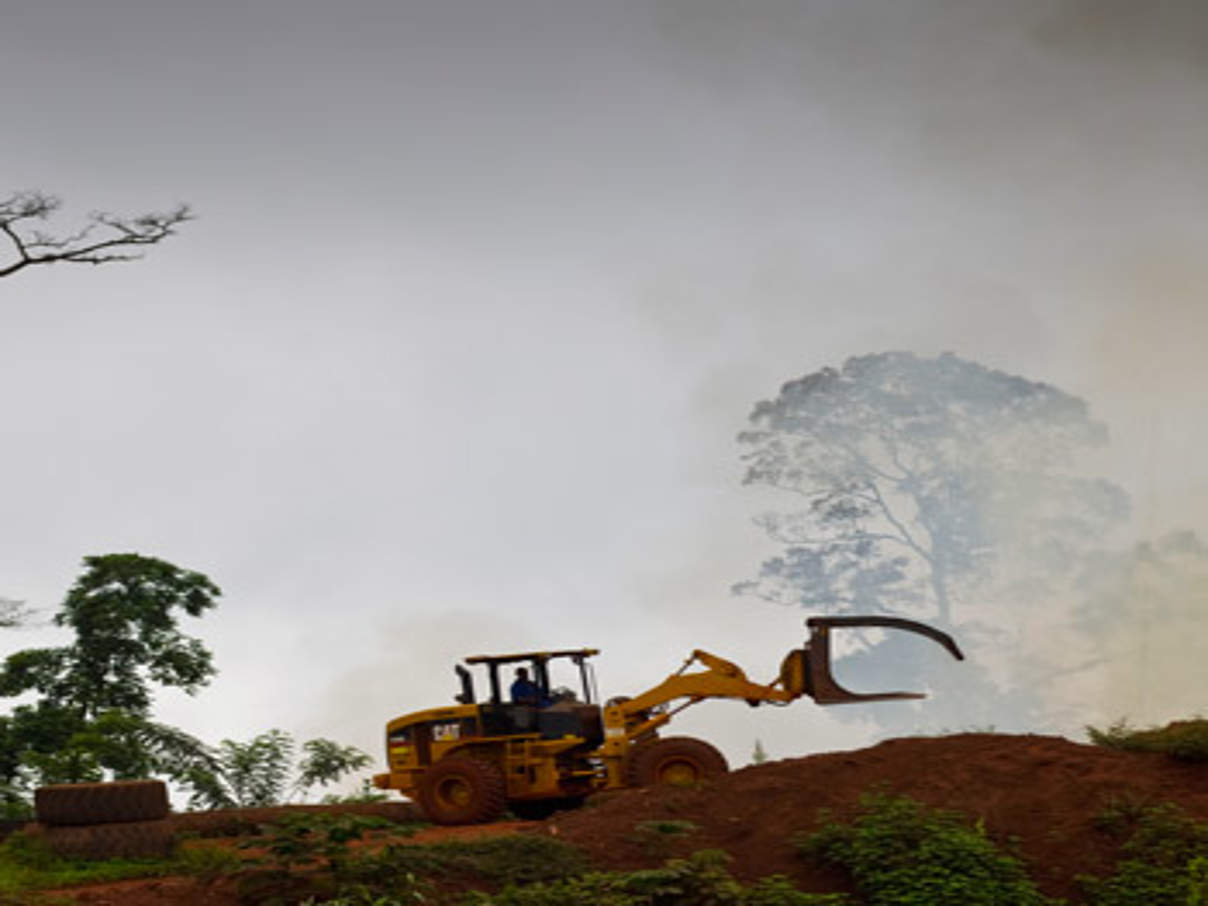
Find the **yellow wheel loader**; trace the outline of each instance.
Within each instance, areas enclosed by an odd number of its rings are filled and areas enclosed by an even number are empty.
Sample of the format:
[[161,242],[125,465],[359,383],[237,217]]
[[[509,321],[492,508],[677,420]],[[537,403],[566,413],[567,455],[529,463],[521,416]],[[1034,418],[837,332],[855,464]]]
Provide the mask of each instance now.
[[[442,824],[466,824],[493,821],[507,809],[522,818],[538,818],[574,805],[593,792],[659,784],[692,785],[729,770],[723,755],[709,743],[689,737],[660,737],[659,731],[682,709],[706,699],[740,699],[753,706],[765,703],[785,704],[806,695],[823,705],[926,697],[914,692],[855,693],[841,687],[831,674],[830,634],[834,628],[877,628],[907,630],[935,640],[959,660],[964,656],[951,636],[924,624],[902,618],[845,616],[808,618],[809,639],[803,647],[791,650],[782,661],[778,677],[768,685],[751,682],[736,664],[696,649],[679,670],[656,686],[636,696],[611,698],[600,705],[589,659],[600,652],[592,648],[467,657],[465,665],[485,668],[488,692],[479,702],[468,666],[454,666],[462,687],[454,705],[411,713],[388,722],[386,732],[388,772],[374,776],[375,787],[395,790],[416,801],[429,820]],[[500,668],[522,664],[532,678],[523,704],[507,700]],[[551,683],[552,668],[572,669],[581,692]]]

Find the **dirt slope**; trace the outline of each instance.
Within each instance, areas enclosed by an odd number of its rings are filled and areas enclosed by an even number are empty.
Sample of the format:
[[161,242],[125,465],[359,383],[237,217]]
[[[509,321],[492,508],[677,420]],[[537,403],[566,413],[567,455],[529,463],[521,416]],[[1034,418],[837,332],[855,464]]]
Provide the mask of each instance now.
[[[585,850],[600,868],[631,868],[660,864],[665,858],[704,848],[723,848],[735,856],[734,872],[748,879],[778,872],[791,875],[807,890],[843,890],[842,878],[810,867],[797,858],[789,841],[794,833],[816,827],[818,809],[829,808],[840,817],[852,811],[862,792],[878,790],[908,795],[932,806],[960,811],[983,820],[990,835],[1000,840],[1016,839],[1033,876],[1047,893],[1079,901],[1074,875],[1106,870],[1113,845],[1092,827],[1093,814],[1114,797],[1127,797],[1134,802],[1177,802],[1193,815],[1208,820],[1208,765],[1188,765],[1161,756],[1116,752],[1055,737],[969,734],[942,737],[897,739],[866,749],[780,761],[736,771],[701,789],[645,789],[598,796],[580,811],[557,814],[545,823],[482,827],[477,830],[550,833]],[[202,891],[185,879],[160,879],[73,892],[82,904],[234,904],[233,891],[226,884]],[[679,837],[652,836],[635,831],[639,822],[666,819],[692,821],[699,829]],[[471,830],[434,828],[413,840],[421,843]]]
[[726,849],[735,857],[735,873],[751,878],[778,872],[792,875],[808,890],[834,889],[834,879],[807,868],[794,854],[788,839],[796,832],[815,828],[820,807],[848,814],[864,791],[879,790],[908,795],[932,806],[956,810],[984,820],[988,832],[998,840],[1018,838],[1034,878],[1049,894],[1075,897],[1074,875],[1102,868],[1112,847],[1090,825],[1094,813],[1112,797],[1127,796],[1139,801],[1175,801],[1199,817],[1208,818],[1208,766],[1179,763],[1164,756],[1123,753],[1048,736],[967,734],[942,737],[895,739],[865,750],[823,754],[744,768],[720,779],[705,790],[645,789],[615,794],[582,811],[557,815],[547,823],[561,838],[585,849],[601,866],[622,867],[649,865],[660,846],[633,830],[641,820],[684,819],[701,827],[671,844],[676,853],[707,847]]

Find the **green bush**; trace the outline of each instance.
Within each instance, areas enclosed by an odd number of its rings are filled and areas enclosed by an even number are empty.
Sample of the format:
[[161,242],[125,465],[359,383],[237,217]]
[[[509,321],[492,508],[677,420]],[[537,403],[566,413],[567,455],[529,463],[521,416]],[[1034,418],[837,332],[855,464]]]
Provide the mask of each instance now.
[[475,906],[565,906],[569,904],[591,904],[595,906],[840,906],[848,901],[842,895],[805,893],[796,889],[788,880],[778,877],[764,879],[748,887],[733,878],[727,868],[729,856],[721,851],[701,851],[686,859],[669,860],[663,868],[628,872],[596,872],[552,882],[507,887],[498,894],[472,894],[470,901]]
[[174,862],[174,872],[192,877],[204,883],[209,883],[221,877],[235,873],[243,867],[244,861],[238,854],[225,847],[212,845],[179,846]]
[[3,896],[44,888],[62,887],[87,883],[99,883],[134,878],[175,874],[174,859],[116,859],[100,861],[64,859],[51,852],[43,839],[21,831],[11,834],[0,846],[0,904],[5,903]]
[[299,906],[408,906],[429,902],[425,886],[412,879],[410,883],[396,888],[387,894],[376,892],[363,885],[343,889],[337,897],[320,900],[312,897],[303,901]]
[[1116,800],[1104,808],[1095,818],[1095,825],[1102,832],[1123,840],[1114,873],[1105,879],[1082,875],[1079,880],[1092,906],[1201,906],[1208,901],[1208,823],[1194,820],[1173,804],[1141,806],[1131,802]]
[[240,843],[241,848],[265,849],[275,867],[288,871],[296,865],[309,863],[319,859],[325,859],[329,867],[336,867],[345,860],[349,843],[360,839],[368,832],[389,828],[396,834],[404,829],[381,817],[350,814],[319,813],[291,814],[263,827],[261,837]]
[[665,859],[673,854],[672,845],[674,841],[685,838],[699,830],[699,826],[691,821],[680,819],[656,819],[638,822],[630,839],[641,847],[649,858],[657,860]]
[[1085,727],[1089,738],[1095,745],[1126,751],[1163,753],[1179,760],[1194,761],[1208,761],[1208,721],[1197,717],[1191,720],[1175,721],[1164,726],[1145,729],[1132,728],[1122,719],[1101,730],[1091,726]]
[[1017,859],[999,852],[980,824],[972,825],[960,814],[930,810],[910,798],[876,794],[861,798],[861,812],[850,824],[829,823],[814,833],[796,839],[802,855],[846,870],[869,906],[1040,906],[1052,902],[1037,891]]
[[381,852],[362,855],[348,861],[341,870],[341,876],[349,882],[364,884],[373,889],[390,890],[392,885],[409,877],[450,881],[483,882],[496,885],[519,884],[559,880],[584,873],[588,867],[584,856],[571,846],[551,837],[532,835],[506,835],[486,839],[419,845],[387,846]]

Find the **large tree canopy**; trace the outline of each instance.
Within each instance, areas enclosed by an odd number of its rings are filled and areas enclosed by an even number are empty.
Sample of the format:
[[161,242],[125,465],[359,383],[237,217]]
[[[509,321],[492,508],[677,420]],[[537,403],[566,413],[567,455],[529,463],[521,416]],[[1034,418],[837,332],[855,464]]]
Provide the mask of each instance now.
[[902,351],[851,358],[839,369],[826,368],[785,384],[775,399],[758,403],[751,416],[752,428],[740,435],[746,466],[745,482],[790,492],[798,503],[789,511],[766,514],[758,521],[784,550],[764,563],[757,577],[734,588],[815,612],[911,615],[960,634],[967,645],[987,640],[1002,619],[991,619],[988,604],[1042,594],[1128,513],[1128,499],[1116,485],[1077,474],[1078,455],[1106,442],[1106,428],[1090,416],[1085,402],[1052,386],[988,368],[950,354],[925,359]]

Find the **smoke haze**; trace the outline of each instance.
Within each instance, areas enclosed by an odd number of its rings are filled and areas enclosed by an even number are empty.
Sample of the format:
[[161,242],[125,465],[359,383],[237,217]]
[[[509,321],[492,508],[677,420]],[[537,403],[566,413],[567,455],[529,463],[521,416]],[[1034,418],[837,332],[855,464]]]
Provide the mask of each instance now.
[[[604,693],[632,692],[661,678],[694,646],[734,658],[756,676],[771,676],[806,614],[728,596],[771,550],[750,519],[771,501],[741,487],[735,437],[752,405],[790,379],[859,354],[894,349],[961,357],[1056,386],[1088,401],[1113,438],[1094,468],[1131,492],[1135,514],[1122,545],[1186,528],[1208,536],[1203,359],[1208,132],[1208,15],[1200,2],[662,2],[651,4],[297,2],[85,5],[48,0],[5,10],[0,67],[7,84],[33,86],[3,100],[5,184],[63,194],[65,222],[92,208],[134,212],[189,201],[202,217],[142,262],[95,269],[50,268],[0,282],[1,594],[53,609],[87,554],[136,549],[212,575],[227,595],[195,630],[214,650],[221,677],[195,700],[164,695],[160,718],[210,738],[244,738],[269,726],[340,737],[377,755],[386,718],[449,698],[452,659],[479,649],[599,645]],[[758,735],[773,758],[857,742],[869,733],[807,705],[775,712],[702,704],[682,730],[712,737],[740,764]],[[1198,668],[1173,646],[1156,671],[1085,683],[1086,700],[1111,719],[1134,692],[1152,703]],[[9,636],[11,649],[59,639],[48,630]],[[1130,615],[1095,657],[1129,638]]]

